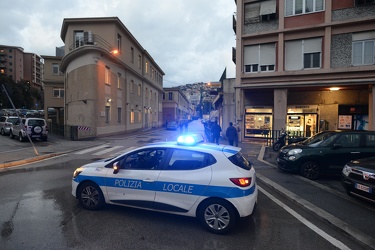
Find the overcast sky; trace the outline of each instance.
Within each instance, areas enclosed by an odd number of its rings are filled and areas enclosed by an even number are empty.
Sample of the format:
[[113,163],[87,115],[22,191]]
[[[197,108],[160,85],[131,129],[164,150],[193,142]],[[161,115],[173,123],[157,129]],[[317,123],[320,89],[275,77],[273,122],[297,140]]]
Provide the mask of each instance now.
[[61,26],[64,18],[95,17],[118,17],[139,42],[151,55],[164,72],[164,88],[198,82],[219,81],[224,69],[227,68],[227,78],[235,78],[235,66],[232,60],[232,47],[235,47],[235,36],[232,26],[232,17],[237,8],[233,0],[114,0],[110,1],[88,0],[66,0],[62,1],[48,0],[14,0],[0,8],[0,44],[5,45],[23,47],[25,52],[35,53],[39,55],[55,55],[55,47],[59,47],[64,45],[60,37]]

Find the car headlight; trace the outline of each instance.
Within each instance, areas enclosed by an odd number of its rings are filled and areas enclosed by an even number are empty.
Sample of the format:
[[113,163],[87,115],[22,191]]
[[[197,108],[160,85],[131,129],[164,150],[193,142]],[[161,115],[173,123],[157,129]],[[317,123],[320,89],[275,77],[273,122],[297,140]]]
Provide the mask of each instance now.
[[73,179],[77,177],[83,170],[83,169],[84,168],[80,167],[76,169],[73,174]]
[[287,154],[289,155],[287,156],[296,155],[302,152],[302,149],[294,149],[290,150]]
[[348,175],[352,172],[352,168],[347,165],[345,165],[342,171],[342,174],[346,176],[350,176]]

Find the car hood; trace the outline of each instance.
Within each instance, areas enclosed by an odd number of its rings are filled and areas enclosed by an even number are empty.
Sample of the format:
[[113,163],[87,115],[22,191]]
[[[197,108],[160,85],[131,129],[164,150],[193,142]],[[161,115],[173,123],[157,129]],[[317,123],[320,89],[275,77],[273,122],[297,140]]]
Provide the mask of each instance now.
[[293,149],[304,149],[311,148],[307,145],[304,145],[299,143],[295,143],[293,144],[287,145],[281,148],[281,151],[284,152],[288,152]]
[[365,158],[354,160],[348,163],[347,165],[354,168],[354,167],[357,168],[363,169],[372,170],[375,172],[375,157],[368,157],[370,158]]

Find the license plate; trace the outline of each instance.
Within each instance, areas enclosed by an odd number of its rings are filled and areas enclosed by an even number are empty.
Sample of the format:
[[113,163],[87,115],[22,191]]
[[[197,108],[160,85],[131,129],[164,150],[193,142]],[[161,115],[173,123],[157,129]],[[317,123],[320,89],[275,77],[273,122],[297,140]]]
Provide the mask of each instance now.
[[361,184],[355,183],[355,188],[362,191],[369,193],[372,193],[372,189],[369,187]]

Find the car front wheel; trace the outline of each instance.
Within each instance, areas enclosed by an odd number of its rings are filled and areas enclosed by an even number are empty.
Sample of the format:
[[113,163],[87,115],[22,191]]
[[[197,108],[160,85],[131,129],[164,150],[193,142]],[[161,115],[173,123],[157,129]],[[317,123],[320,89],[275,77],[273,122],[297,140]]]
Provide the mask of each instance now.
[[86,182],[81,185],[78,190],[77,196],[81,205],[86,209],[91,210],[97,210],[103,207],[105,203],[104,197],[102,192],[99,186],[96,184],[92,182]]
[[14,137],[12,130],[10,130],[9,135],[12,140]]
[[223,234],[229,231],[235,224],[237,219],[237,215],[232,205],[228,202],[223,200],[217,199],[211,199],[204,202],[200,207],[198,214],[199,219],[206,229],[211,232],[218,234]]
[[309,162],[306,162],[301,166],[300,173],[303,176],[309,179],[314,180],[318,178],[319,176],[319,166],[316,162],[312,161],[307,161]]

